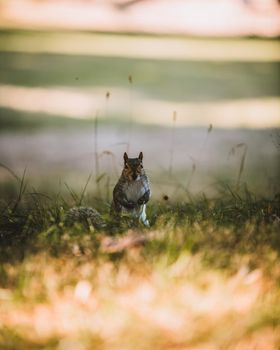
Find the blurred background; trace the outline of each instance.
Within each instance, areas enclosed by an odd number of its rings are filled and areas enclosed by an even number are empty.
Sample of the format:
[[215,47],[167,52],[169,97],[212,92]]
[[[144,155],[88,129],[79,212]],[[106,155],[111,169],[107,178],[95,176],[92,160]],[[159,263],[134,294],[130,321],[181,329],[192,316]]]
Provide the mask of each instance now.
[[144,152],[144,164],[151,179],[154,197],[176,199],[196,194],[214,195],[229,188],[250,190],[258,195],[273,196],[279,191],[280,166],[280,77],[279,73],[280,49],[280,6],[277,0],[63,0],[0,0],[0,198],[9,196],[15,192],[13,171],[20,178],[25,170],[29,185],[40,191],[67,191],[66,184],[80,192],[92,173],[87,191],[94,194],[98,188],[105,188],[101,195],[109,201],[113,186],[121,171],[123,151],[127,151],[132,158]]

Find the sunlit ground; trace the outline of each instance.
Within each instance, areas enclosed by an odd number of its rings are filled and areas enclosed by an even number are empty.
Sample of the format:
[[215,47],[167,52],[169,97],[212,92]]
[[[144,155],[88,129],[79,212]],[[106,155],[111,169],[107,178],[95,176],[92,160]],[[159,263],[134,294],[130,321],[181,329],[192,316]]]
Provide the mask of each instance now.
[[[0,344],[6,349],[92,349],[206,349],[237,349],[276,350],[279,343],[279,309],[276,301],[280,292],[273,291],[271,283],[260,269],[249,271],[244,264],[239,271],[230,276],[203,268],[198,258],[183,253],[176,262],[168,264],[163,257],[152,265],[143,260],[138,249],[132,249],[123,263],[116,268],[113,263],[105,260],[93,262],[80,258],[73,245],[73,262],[68,258],[54,259],[43,254],[25,261],[21,268],[21,278],[28,278],[19,289],[19,296],[7,289],[0,289],[2,330],[0,334]],[[9,274],[17,268],[10,266]]]
[[[172,126],[172,115],[175,110],[178,116],[176,123],[177,126],[203,126],[213,123],[216,127],[223,128],[236,128],[240,127],[255,128],[279,127],[280,98],[276,97],[256,98],[241,100],[229,100],[206,102],[173,102],[161,100],[150,99],[140,94],[134,93],[133,98],[133,106],[131,106],[131,96],[128,89],[119,89],[115,87],[108,86],[107,88],[111,96],[110,101],[105,102],[104,92],[104,88],[100,87],[92,89],[88,88],[83,90],[62,88],[43,88],[21,87],[9,85],[2,85],[0,88],[0,106],[4,107],[32,113],[42,113],[42,119],[47,114],[51,114],[62,117],[65,116],[78,119],[93,118],[93,111],[99,111],[103,108],[110,108],[108,117],[115,116],[123,120],[125,115],[129,112],[129,108],[133,108],[133,115],[134,121],[143,124]],[[106,117],[103,113],[102,120]],[[17,96],[16,100],[13,96]]]

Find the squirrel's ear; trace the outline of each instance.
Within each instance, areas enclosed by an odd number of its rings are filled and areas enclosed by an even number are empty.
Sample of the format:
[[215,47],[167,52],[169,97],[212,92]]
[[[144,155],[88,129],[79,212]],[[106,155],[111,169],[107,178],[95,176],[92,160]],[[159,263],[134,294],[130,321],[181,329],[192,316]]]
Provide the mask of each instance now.
[[123,158],[125,163],[128,161],[128,156],[126,152],[125,151]]
[[138,158],[139,159],[142,161],[143,159],[143,154],[144,153],[140,152]]

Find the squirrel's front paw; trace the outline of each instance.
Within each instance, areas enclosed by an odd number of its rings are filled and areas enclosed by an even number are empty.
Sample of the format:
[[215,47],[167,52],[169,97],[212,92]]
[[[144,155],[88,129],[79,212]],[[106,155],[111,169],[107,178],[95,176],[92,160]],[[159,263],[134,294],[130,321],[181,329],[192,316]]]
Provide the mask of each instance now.
[[138,205],[142,205],[145,204],[145,198],[143,197],[141,197],[137,202]]
[[138,199],[137,204],[140,205],[146,204],[149,200],[150,196],[150,190],[146,191],[142,197]]

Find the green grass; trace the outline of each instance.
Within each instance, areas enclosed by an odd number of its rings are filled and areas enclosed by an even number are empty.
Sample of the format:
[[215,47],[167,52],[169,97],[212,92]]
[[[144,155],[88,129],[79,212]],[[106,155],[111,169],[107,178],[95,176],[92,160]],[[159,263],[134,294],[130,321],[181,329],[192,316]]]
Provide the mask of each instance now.
[[[118,224],[109,218],[109,204],[94,195],[90,197],[75,193],[51,195],[39,193],[27,185],[24,176],[17,180],[17,190],[10,202],[1,202],[0,237],[0,283],[1,315],[0,347],[7,349],[63,349],[71,346],[86,349],[171,349],[195,348],[201,346],[216,346],[227,350],[244,344],[248,347],[255,343],[258,349],[264,343],[274,349],[280,345],[279,332],[280,328],[279,289],[280,275],[279,270],[280,238],[279,234],[280,202],[279,194],[272,199],[256,198],[252,193],[230,190],[213,200],[204,196],[180,201],[155,201],[149,204],[147,212],[152,226],[146,229],[126,219]],[[106,224],[106,228],[97,228],[89,221],[75,221],[69,226],[65,220],[68,209],[77,204],[95,207],[100,211]]]
[[89,120],[82,120],[64,117],[63,118],[51,115],[46,115],[38,113],[31,113],[20,111],[16,111],[12,109],[4,108],[0,108],[0,118],[1,132],[5,132],[8,130],[16,131],[33,130],[37,130],[49,128],[53,128],[58,129],[64,127],[72,128],[78,126],[87,126],[93,123]]
[[226,99],[239,99],[278,96],[279,90],[279,81],[278,77],[279,67],[279,62],[216,62],[203,61],[199,62],[185,61],[174,62],[166,60],[162,61],[156,60],[109,57],[101,57],[57,54],[47,54],[0,52],[0,83],[7,84],[36,87],[70,86],[74,88],[105,87],[117,87],[128,88],[127,76],[133,74],[135,89],[146,96],[167,101],[214,101]]
[[[189,250],[193,253],[205,247],[214,248],[213,254],[220,254],[219,245],[224,248],[229,258],[236,248],[242,254],[243,247],[249,253],[253,253],[256,245],[260,247],[268,245],[271,249],[277,252],[280,250],[280,239],[273,229],[280,216],[280,199],[278,194],[274,199],[255,199],[251,193],[247,192],[241,196],[232,190],[232,196],[226,194],[220,198],[210,200],[204,196],[184,201],[168,203],[169,202],[153,203],[149,206],[149,216],[153,229],[164,229],[168,227],[172,233],[183,239],[184,244],[180,241],[169,242],[167,236],[163,246],[163,254],[169,243],[176,245],[176,255],[185,249]],[[65,244],[63,237],[63,232],[69,229],[65,223],[65,215],[72,206],[83,204],[79,198],[71,194],[54,198],[48,195],[33,191],[20,194],[8,205],[2,204],[1,236],[2,244],[1,259],[10,259],[24,253],[31,254],[33,248],[37,251],[37,242],[42,243],[41,238],[47,242],[57,250],[61,244],[64,252]],[[109,203],[94,196],[86,204],[97,209],[102,212],[108,228],[102,230],[102,234],[109,235],[122,234],[135,224],[129,221],[119,226],[109,220]],[[74,238],[80,239],[80,232],[93,230],[91,236],[92,240],[100,229],[90,228],[87,222],[80,221],[70,231]],[[242,233],[246,229],[247,225],[252,226],[253,230],[244,235]],[[223,234],[225,227],[232,231],[232,235]],[[225,261],[221,265],[230,266],[230,261]],[[267,235],[262,234],[264,228],[268,230]],[[195,230],[196,225],[200,226],[199,230]],[[8,251],[14,244],[14,250]],[[200,235],[201,229],[205,234]],[[221,231],[216,236],[216,231]],[[212,227],[209,233],[208,227]],[[213,253],[210,249],[209,254]],[[217,259],[216,263],[221,260]]]
[[[232,59],[219,60],[215,61],[208,58],[207,53],[213,51],[224,52],[226,58],[230,47],[230,40],[208,40],[204,41],[181,38],[185,46],[184,51],[196,50],[205,52],[205,59],[178,59],[174,60],[166,58],[157,59],[117,56],[118,47],[124,48],[130,43],[122,42],[127,36],[103,36],[102,34],[76,33],[8,31],[2,30],[0,36],[2,43],[0,50],[0,84],[7,84],[37,87],[69,86],[73,88],[102,87],[117,87],[128,88],[128,76],[133,75],[134,89],[150,98],[161,99],[168,101],[213,101],[227,99],[240,99],[279,96],[279,61],[258,61],[253,59],[254,55],[250,61],[239,61]],[[239,43],[235,50],[239,52],[255,52],[256,40],[232,40],[233,47]],[[94,54],[95,45],[112,47],[112,51],[116,50],[116,56],[106,56],[106,49],[103,56]],[[257,41],[256,59],[261,49],[265,52],[270,52],[266,41]],[[143,50],[148,52],[144,36],[140,41],[140,45],[144,45]],[[276,41],[271,41],[269,45],[277,51]],[[166,45],[168,51],[168,37],[166,44],[163,37],[159,45]],[[88,50],[88,54],[80,54],[80,44],[84,50]],[[17,50],[9,52],[9,45]],[[176,57],[176,49],[171,45],[171,50],[175,50],[174,54]],[[22,41],[26,40],[25,51]],[[41,49],[36,53],[38,45]],[[229,47],[224,46],[225,42]]]
[[[63,117],[50,114],[39,113],[33,112],[28,112],[6,108],[0,108],[0,127],[1,125],[0,133],[4,133],[8,131],[13,132],[23,132],[37,131],[35,132],[45,131],[49,129],[52,129],[57,131],[63,129],[72,130],[76,128],[83,129],[88,128],[92,128],[94,124],[94,118],[80,119],[72,118],[63,116]],[[128,123],[122,116],[115,118],[103,118],[98,122],[103,126],[109,125],[110,127],[115,126],[118,128],[127,127]],[[141,125],[142,129],[146,126]]]

